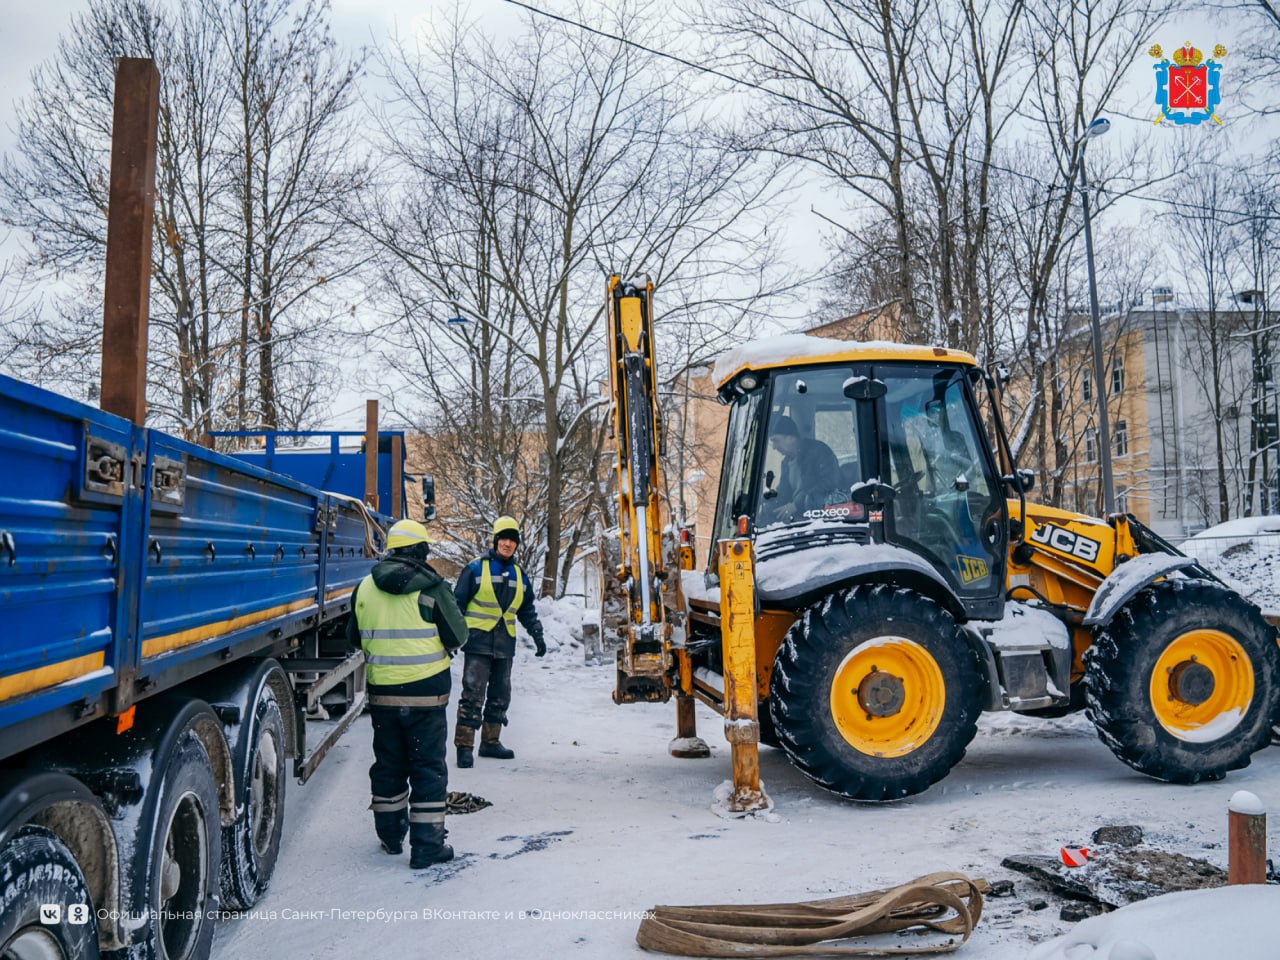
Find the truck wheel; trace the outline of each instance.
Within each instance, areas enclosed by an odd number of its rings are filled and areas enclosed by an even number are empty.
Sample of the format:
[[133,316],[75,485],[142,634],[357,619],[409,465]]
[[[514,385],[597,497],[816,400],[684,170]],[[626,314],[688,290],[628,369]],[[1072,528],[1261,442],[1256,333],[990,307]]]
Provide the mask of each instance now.
[[271,686],[263,684],[252,718],[251,737],[243,769],[237,770],[237,777],[244,778],[241,792],[245,799],[244,807],[235,823],[222,829],[222,891],[224,903],[232,909],[248,909],[258,901],[267,888],[277,862],[283,822],[286,781],[285,733],[282,713]]
[[[8,960],[54,960],[58,958],[94,960],[99,956],[95,913],[83,875],[67,847],[51,832],[41,827],[26,826],[0,852],[0,956]],[[58,905],[62,914],[59,922],[47,924],[41,921],[41,907],[45,904]],[[84,922],[72,923],[70,909],[73,905],[87,907],[87,914],[77,910],[77,919],[83,917]]]
[[148,960],[196,960],[209,955],[214,923],[210,914],[216,909],[221,842],[216,784],[208,755],[194,730],[186,729],[175,746],[164,769],[153,772],[162,779],[148,851],[150,887],[146,901],[151,914],[147,939]]
[[1085,656],[1087,709],[1102,741],[1127,765],[1157,779],[1180,784],[1222,779],[1228,771],[1247,766],[1253,753],[1269,744],[1271,726],[1280,705],[1280,652],[1275,633],[1258,610],[1233,592],[1209,581],[1169,579],[1147,587],[1126,604],[1098,636]]
[[790,629],[776,657],[769,702],[772,721],[783,750],[804,774],[829,789],[853,800],[893,800],[920,792],[942,778],[959,761],[976,733],[976,720],[981,708],[982,680],[975,657],[950,614],[933,601],[913,591],[884,585],[863,585],[831,596],[809,609]]

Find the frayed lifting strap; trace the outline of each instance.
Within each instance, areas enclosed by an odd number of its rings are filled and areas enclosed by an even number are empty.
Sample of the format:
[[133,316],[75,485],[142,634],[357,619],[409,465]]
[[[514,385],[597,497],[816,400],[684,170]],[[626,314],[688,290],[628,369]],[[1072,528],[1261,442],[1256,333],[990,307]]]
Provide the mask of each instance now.
[[[656,906],[640,924],[636,942],[647,950],[689,957],[884,956],[937,954],[954,951],[968,939],[981,917],[983,895],[991,888],[985,879],[971,879],[960,873],[934,873],[897,887],[817,901],[760,905]],[[832,942],[894,932],[915,927],[951,936],[944,942],[908,947],[841,944]]]

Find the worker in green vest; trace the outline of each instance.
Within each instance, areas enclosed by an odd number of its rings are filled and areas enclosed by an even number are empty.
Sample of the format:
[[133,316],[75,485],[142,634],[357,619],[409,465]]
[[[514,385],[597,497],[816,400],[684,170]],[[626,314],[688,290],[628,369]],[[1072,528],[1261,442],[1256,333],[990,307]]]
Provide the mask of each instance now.
[[365,654],[368,701],[373,730],[374,761],[370,774],[375,830],[385,853],[400,855],[406,833],[411,844],[411,867],[418,870],[453,858],[453,848],[445,843],[445,805],[447,789],[447,705],[451,686],[450,659],[466,643],[467,627],[448,584],[427,562],[431,540],[422,523],[402,519],[391,527],[387,539],[388,554],[354,590],[347,637],[360,643]]
[[459,606],[465,613],[469,631],[454,741],[457,751],[457,763],[460,768],[473,766],[476,727],[481,727],[480,757],[511,760],[515,753],[500,742],[500,734],[506,722],[511,695],[511,666],[514,658],[517,620],[534,640],[537,657],[545,656],[546,648],[530,580],[513,558],[520,540],[519,524],[512,518],[504,515],[494,523],[492,548],[487,555],[471,562],[460,574],[454,593]]

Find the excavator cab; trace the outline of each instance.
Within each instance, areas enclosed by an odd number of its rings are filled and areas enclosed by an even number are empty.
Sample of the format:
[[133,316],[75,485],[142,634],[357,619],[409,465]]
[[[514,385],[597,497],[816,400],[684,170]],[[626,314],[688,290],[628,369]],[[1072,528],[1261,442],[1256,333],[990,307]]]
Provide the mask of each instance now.
[[[720,394],[731,406],[716,527],[719,538],[730,538],[744,515],[757,535],[757,549],[773,561],[788,553],[803,555],[828,544],[845,544],[851,580],[885,571],[886,552],[866,553],[873,565],[859,559],[854,545],[888,544],[912,554],[935,574],[929,578],[915,562],[901,576],[971,618],[998,619],[1002,613],[1008,534],[1008,513],[999,474],[983,430],[975,388],[983,389],[978,368],[960,363],[912,363],[887,360],[747,371],[729,382]],[[761,570],[768,602],[786,608],[804,607],[828,583],[793,577],[795,590],[774,584],[766,564]],[[823,565],[838,566],[824,551]]]

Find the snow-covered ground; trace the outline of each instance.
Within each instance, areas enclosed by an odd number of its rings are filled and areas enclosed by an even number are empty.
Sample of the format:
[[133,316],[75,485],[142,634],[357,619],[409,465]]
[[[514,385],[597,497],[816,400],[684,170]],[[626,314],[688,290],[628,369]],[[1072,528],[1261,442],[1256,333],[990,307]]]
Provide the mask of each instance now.
[[1083,920],[1074,930],[1034,948],[1028,960],[1205,960],[1209,958],[1271,958],[1277,955],[1280,942],[1280,887],[1251,885],[1172,893],[1134,904],[1113,913]]
[[[280,860],[269,892],[253,913],[219,924],[213,957],[320,958],[368,955],[548,958],[646,956],[634,942],[640,912],[653,905],[814,899],[893,885],[933,871],[951,870],[1014,883],[1014,897],[988,900],[981,924],[959,956],[1023,960],[1034,946],[1066,932],[1077,939],[1091,928],[1059,920],[1059,899],[999,862],[1012,853],[1055,855],[1063,844],[1087,844],[1094,829],[1105,824],[1138,824],[1152,843],[1226,866],[1227,801],[1237,789],[1251,790],[1265,803],[1280,804],[1280,748],[1269,748],[1223,782],[1181,788],[1141,777],[1112,757],[1082,715],[1053,721],[988,714],[965,759],[947,778],[920,796],[887,805],[860,805],[836,799],[802,777],[778,750],[761,747],[761,773],[776,810],[771,820],[726,821],[711,813],[714,789],[729,776],[729,752],[716,717],[699,706],[700,731],[713,748],[710,760],[676,760],[666,750],[674,731],[674,705],[613,705],[613,668],[582,665],[581,649],[572,638],[573,602],[545,608],[548,632],[561,642],[541,661],[522,648],[514,672],[514,700],[504,741],[518,753],[511,763],[480,759],[467,771],[451,770],[450,789],[479,794],[495,806],[448,821],[457,861],[419,874],[378,850],[367,809],[370,733],[367,718],[357,723],[304,788],[291,783]],[[1149,931],[1155,960],[1216,956],[1245,960],[1278,955],[1279,947],[1192,952],[1192,929],[1223,910],[1238,926],[1257,904],[1209,902],[1192,896],[1180,907],[1138,914],[1133,906],[1101,919],[1112,925],[1094,937],[1098,950],[1076,941],[1043,946],[1052,960],[1129,956],[1104,945]]]

